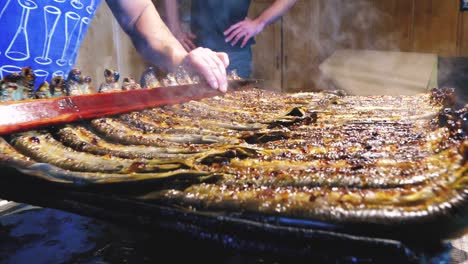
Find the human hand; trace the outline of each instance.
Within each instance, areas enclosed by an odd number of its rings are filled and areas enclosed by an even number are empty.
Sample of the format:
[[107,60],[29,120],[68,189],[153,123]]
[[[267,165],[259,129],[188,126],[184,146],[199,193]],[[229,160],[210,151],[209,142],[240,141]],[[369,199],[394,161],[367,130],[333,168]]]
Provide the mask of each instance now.
[[192,33],[188,32],[184,32],[180,31],[181,32],[175,32],[174,34],[175,36],[179,41],[187,52],[189,52],[195,49],[196,49],[196,45],[193,42],[194,38],[195,40],[197,36]]
[[225,37],[226,35],[225,42],[231,42],[232,46],[236,45],[241,38],[244,38],[240,46],[242,48],[245,46],[249,39],[259,34],[263,30],[264,26],[260,23],[255,20],[251,20],[250,18],[245,18],[244,20],[232,25],[224,32]]
[[212,88],[218,89],[222,92],[227,92],[227,78],[226,69],[229,64],[229,59],[227,54],[222,52],[215,52],[207,48],[200,47],[195,49],[194,49],[187,54],[183,60],[183,66],[190,71],[200,73],[205,79]]

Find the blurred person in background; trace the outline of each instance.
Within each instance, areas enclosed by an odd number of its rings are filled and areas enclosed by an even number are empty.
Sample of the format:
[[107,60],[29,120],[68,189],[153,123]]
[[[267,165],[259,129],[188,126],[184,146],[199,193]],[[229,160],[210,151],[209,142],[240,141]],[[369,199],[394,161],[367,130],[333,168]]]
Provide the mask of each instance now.
[[251,45],[255,43],[254,37],[264,30],[267,26],[274,22],[282,16],[295,4],[296,0],[276,0],[257,17],[253,19],[247,17],[251,0],[191,0],[190,15],[190,32],[186,32],[182,29],[180,16],[176,0],[163,0],[166,17],[166,22],[172,32],[181,43],[187,52],[194,50],[198,47],[205,47],[215,51],[228,53],[230,62],[228,72],[235,70],[240,77],[245,78],[249,78],[252,71],[252,54]]

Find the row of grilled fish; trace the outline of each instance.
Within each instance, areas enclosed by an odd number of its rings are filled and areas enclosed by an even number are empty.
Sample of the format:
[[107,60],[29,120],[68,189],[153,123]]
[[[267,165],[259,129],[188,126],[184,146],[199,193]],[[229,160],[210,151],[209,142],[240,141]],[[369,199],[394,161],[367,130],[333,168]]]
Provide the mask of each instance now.
[[221,96],[145,110],[37,131],[31,131],[10,135],[1,140],[0,164],[16,168],[25,174],[67,184],[86,185],[112,184],[118,182],[141,182],[154,187],[154,191],[142,193],[136,199],[159,204],[213,211],[246,212],[336,222],[396,223],[419,218],[436,218],[457,208],[466,208],[468,201],[468,172],[467,107],[456,111],[447,109],[446,101],[439,90],[416,96],[340,96],[330,93],[306,93],[284,94],[255,89],[241,91],[233,91]]

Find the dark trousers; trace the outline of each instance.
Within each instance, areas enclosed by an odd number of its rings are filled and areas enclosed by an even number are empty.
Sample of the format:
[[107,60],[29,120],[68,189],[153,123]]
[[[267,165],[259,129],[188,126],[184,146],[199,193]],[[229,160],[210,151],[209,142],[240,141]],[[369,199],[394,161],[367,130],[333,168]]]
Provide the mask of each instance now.
[[246,47],[237,51],[232,51],[228,52],[230,63],[228,69],[228,75],[232,70],[236,70],[236,71],[238,75],[239,76],[243,78],[250,78],[251,76],[250,77],[252,70],[252,52],[251,47]]

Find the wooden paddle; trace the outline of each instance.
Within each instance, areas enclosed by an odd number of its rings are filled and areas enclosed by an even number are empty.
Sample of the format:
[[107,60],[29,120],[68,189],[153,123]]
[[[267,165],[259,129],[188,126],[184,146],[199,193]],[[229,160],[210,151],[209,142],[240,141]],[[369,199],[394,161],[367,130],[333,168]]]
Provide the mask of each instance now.
[[[29,130],[41,127],[46,126],[77,121],[107,116],[154,107],[185,102],[224,94],[209,87],[206,83],[200,83],[198,84],[184,85],[134,90],[61,97],[56,98],[16,101],[0,103],[0,135]],[[249,79],[247,80],[237,80],[229,81],[228,91],[251,88],[258,84],[260,80]]]

